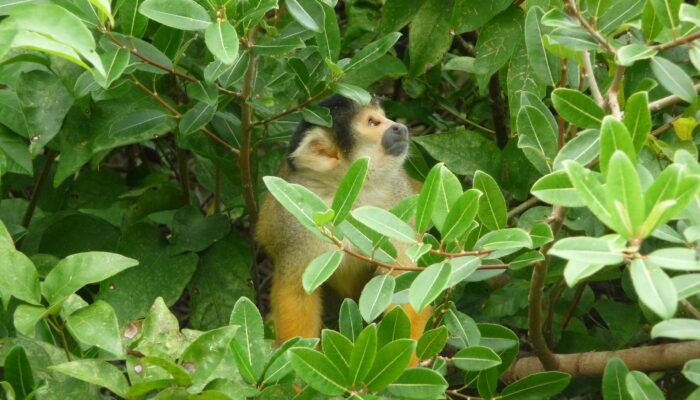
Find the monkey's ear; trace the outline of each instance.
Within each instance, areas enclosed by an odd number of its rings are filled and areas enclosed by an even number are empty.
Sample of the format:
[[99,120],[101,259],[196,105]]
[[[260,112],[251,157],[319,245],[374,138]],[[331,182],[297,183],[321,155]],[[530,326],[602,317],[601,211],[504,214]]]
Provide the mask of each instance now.
[[340,162],[341,158],[341,152],[330,137],[327,131],[319,127],[315,127],[308,131],[297,148],[292,153],[290,157],[296,167],[304,169],[309,169],[321,172],[329,171],[336,167]]

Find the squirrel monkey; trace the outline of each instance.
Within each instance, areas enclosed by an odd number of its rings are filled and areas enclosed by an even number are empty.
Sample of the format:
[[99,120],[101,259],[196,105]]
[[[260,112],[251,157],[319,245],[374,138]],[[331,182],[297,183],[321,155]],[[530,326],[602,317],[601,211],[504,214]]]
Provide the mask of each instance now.
[[[341,181],[353,161],[366,156],[370,157],[369,168],[364,186],[354,206],[358,207],[368,205],[389,209],[404,198],[418,192],[419,184],[410,178],[401,166],[408,152],[409,133],[406,126],[388,119],[375,98],[366,108],[345,97],[334,95],[319,104],[329,109],[333,124],[332,128],[317,126],[304,121],[300,123],[290,143],[287,159],[278,175],[289,182],[305,186],[330,205]],[[331,278],[311,294],[306,293],[302,285],[302,274],[309,263],[321,254],[338,248],[321,240],[306,229],[268,193],[262,206],[256,230],[257,239],[274,263],[271,293],[271,307],[278,340],[285,341],[294,337],[319,337],[322,326],[323,292],[334,291],[337,295],[357,300],[364,286],[374,275],[385,272],[372,264],[347,255]],[[409,304],[404,307],[411,321],[411,337],[417,339],[422,335],[425,324],[433,309],[427,307],[417,314]],[[394,242],[399,253],[398,262],[402,265],[411,265],[404,253],[406,246]]]

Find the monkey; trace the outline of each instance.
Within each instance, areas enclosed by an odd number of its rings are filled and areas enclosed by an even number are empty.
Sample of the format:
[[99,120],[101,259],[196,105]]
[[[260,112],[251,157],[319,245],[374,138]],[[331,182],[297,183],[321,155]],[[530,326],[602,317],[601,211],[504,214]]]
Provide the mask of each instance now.
[[[362,157],[370,156],[369,167],[364,186],[354,205],[356,207],[369,205],[389,209],[404,198],[418,192],[420,184],[408,176],[402,165],[408,153],[409,130],[406,126],[387,118],[376,97],[365,108],[348,98],[336,94],[319,103],[330,110],[333,128],[327,128],[304,121],[300,122],[290,142],[286,159],[277,175],[291,183],[299,184],[314,192],[330,206],[339,185],[352,162]],[[322,327],[323,295],[332,292],[338,296],[357,300],[365,284],[378,273],[387,273],[371,263],[346,255],[341,265],[323,285],[310,294],[306,293],[302,285],[302,275],[307,265],[321,253],[338,249],[333,245],[325,242],[311,233],[278,203],[271,194],[267,193],[262,205],[255,231],[257,241],[271,259],[274,266],[270,299],[271,318],[274,322],[277,340],[283,342],[294,337],[319,337]],[[424,327],[432,311],[428,306],[419,314],[409,305],[403,305],[411,321],[411,337],[416,340],[422,335]],[[399,265],[411,265],[410,261],[403,251],[408,247],[394,242],[397,248]]]

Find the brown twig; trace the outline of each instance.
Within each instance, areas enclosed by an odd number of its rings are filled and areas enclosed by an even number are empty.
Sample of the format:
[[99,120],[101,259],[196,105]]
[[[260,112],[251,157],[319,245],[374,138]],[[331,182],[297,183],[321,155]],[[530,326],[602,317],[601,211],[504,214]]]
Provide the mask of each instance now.
[[599,107],[604,108],[605,102],[598,85],[594,74],[589,52],[584,50],[582,53],[584,72],[589,82],[589,87],[596,103]]
[[535,206],[542,201],[536,197],[532,197],[515,207],[510,210],[507,214],[507,219],[509,220],[531,208]]
[[506,148],[509,138],[508,132],[509,130],[507,122],[506,108],[498,73],[496,73],[490,78],[488,87],[492,118],[494,124],[496,143],[500,149]]
[[240,105],[241,107],[241,147],[239,157],[239,165],[241,173],[242,188],[247,211],[252,227],[257,220],[257,206],[252,169],[252,137],[255,125],[253,122],[253,110],[247,99],[252,97],[253,91],[254,79],[256,74],[257,56],[253,53],[252,48],[257,36],[257,28],[252,28],[249,34],[248,45],[249,58],[248,67],[245,75]]
[[567,6],[571,14],[579,21],[586,31],[588,31],[594,38],[597,41],[601,44],[606,51],[614,56],[617,52],[613,47],[595,28],[591,26],[585,18],[580,12],[577,8],[574,0],[566,0]]
[[568,309],[566,314],[563,319],[561,324],[562,328],[562,331],[565,330],[574,314],[577,307],[581,299],[586,287],[586,283],[582,283],[582,284],[578,286],[571,303]]
[[283,117],[289,114],[299,111],[318,99],[325,95],[330,89],[330,85],[327,85],[325,88],[315,95],[309,98],[296,106],[289,109],[283,111],[268,118],[264,120],[253,122],[252,125],[253,127],[259,125],[264,125]]
[[[669,106],[674,105],[683,101],[679,96],[675,95],[671,95],[649,103],[649,110],[652,112],[657,111]],[[700,83],[693,86],[696,91],[700,91]]]
[[[548,252],[555,242],[553,241],[543,245],[540,249],[541,253],[545,255],[545,259],[534,263],[528,299],[528,336],[534,351],[544,367],[548,370],[553,370],[557,369],[557,361],[552,352],[547,345],[543,332],[542,310],[543,306],[542,298],[549,261]],[[554,206],[551,214],[547,221],[550,225],[555,237],[561,227],[567,211],[566,207],[558,206]]]
[[547,316],[545,320],[543,331],[544,336],[549,348],[554,348],[553,326],[554,314],[555,307],[554,306],[559,299],[561,295],[567,287],[566,283],[563,278],[552,290],[549,297],[548,304],[548,311]]
[[689,43],[699,38],[700,38],[700,32],[696,32],[687,36],[682,37],[669,42],[664,43],[655,45],[649,46],[650,49],[660,51],[666,50],[675,47]]
[[465,400],[485,400],[481,397],[478,397],[467,395],[462,394],[455,390],[446,390],[445,393],[450,396],[454,396]]
[[618,98],[619,94],[619,91],[623,81],[624,74],[626,67],[618,65],[613,81],[606,94],[607,100],[607,109],[609,109],[612,115],[619,120],[622,118],[622,115]]
[[440,250],[430,249],[429,251],[430,253],[446,257],[453,258],[461,257],[466,256],[475,256],[486,255],[491,253],[495,250],[486,250],[468,251],[453,253],[447,252]]
[[22,220],[22,226],[26,228],[29,226],[42,191],[49,174],[50,170],[57,153],[56,150],[48,149],[45,162],[32,191],[28,205]]
[[700,319],[700,311],[694,306],[686,299],[681,299],[680,302],[684,307],[694,318],[699,319]]

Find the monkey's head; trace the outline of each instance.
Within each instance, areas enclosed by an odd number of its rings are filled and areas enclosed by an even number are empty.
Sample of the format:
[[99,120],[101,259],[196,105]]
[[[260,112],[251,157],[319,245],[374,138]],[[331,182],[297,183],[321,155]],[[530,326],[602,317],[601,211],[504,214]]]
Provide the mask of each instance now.
[[333,124],[332,128],[323,127],[302,121],[297,128],[289,147],[288,162],[292,171],[316,172],[321,173],[327,178],[331,175],[342,177],[352,162],[362,157],[370,156],[370,170],[375,172],[388,171],[400,168],[408,152],[409,134],[406,126],[388,119],[375,97],[368,106],[363,107],[354,101],[339,95],[334,95],[319,104],[329,109]]

